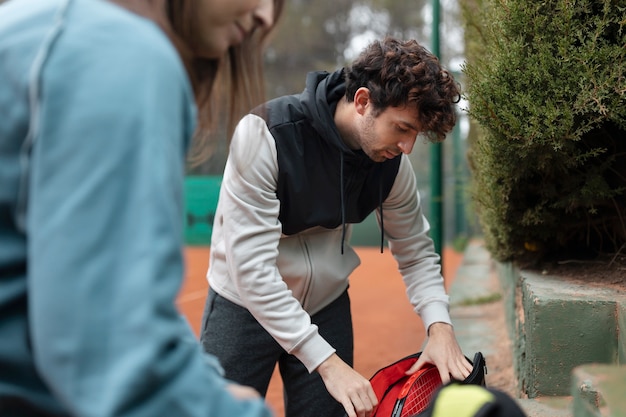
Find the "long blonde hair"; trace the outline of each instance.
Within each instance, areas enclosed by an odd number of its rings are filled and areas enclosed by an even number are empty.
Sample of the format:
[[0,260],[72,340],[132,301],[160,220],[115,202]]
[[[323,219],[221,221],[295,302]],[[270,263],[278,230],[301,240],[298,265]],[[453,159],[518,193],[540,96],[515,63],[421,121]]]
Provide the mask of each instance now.
[[[224,58],[217,60],[211,60],[196,58],[192,60],[192,71],[195,78],[195,87],[198,110],[198,124],[189,157],[190,167],[198,167],[210,157],[220,137],[230,138],[237,122],[244,114],[265,100],[265,84],[263,66],[263,52],[268,36],[279,20],[284,6],[284,0],[273,0],[274,6],[273,27],[269,30],[257,29],[241,44],[230,48]],[[188,13],[193,11],[180,10]],[[222,126],[222,131],[217,129]]]
[[[201,58],[194,54],[193,49],[195,34],[191,31],[190,18],[196,14],[196,0],[109,0],[129,10],[152,20],[160,26],[170,39],[177,50],[186,69],[192,85],[198,110],[198,124],[189,158],[192,166],[200,165],[211,155],[216,138],[216,121],[225,121],[226,134],[229,138],[238,119],[255,106],[263,102],[265,98],[265,88],[263,68],[263,47],[271,30],[258,29],[240,45],[230,48],[224,58],[220,59]],[[274,0],[274,28],[282,13],[285,0]]]
[[255,35],[240,45],[229,49],[227,57],[222,59],[214,81],[213,90],[208,103],[201,107],[198,126],[189,157],[191,167],[199,166],[211,156],[214,148],[220,137],[230,138],[239,119],[253,108],[264,101],[266,96],[263,68],[263,57],[261,51],[262,39],[260,33]]

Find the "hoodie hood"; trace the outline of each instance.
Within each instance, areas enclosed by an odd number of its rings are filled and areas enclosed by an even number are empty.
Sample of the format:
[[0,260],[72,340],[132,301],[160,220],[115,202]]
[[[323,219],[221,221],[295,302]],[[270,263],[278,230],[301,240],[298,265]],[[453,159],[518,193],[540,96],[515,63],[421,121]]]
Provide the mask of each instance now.
[[334,114],[338,103],[345,94],[345,85],[344,70],[341,69],[331,73],[323,71],[317,72],[311,72],[307,75],[305,88],[301,95],[302,110],[322,139],[344,152],[352,152],[345,144],[341,138],[336,128],[334,121]]
[[[346,233],[346,219],[345,173],[345,153],[354,154],[345,144],[338,133],[334,120],[334,114],[338,103],[345,94],[345,87],[344,72],[342,68],[332,73],[322,72],[308,73],[305,90],[302,94],[303,111],[312,122],[312,126],[317,130],[321,137],[327,140],[329,144],[338,148],[339,158],[339,173],[340,211],[342,231],[341,246],[341,251],[343,255]],[[369,163],[361,155],[357,164]]]

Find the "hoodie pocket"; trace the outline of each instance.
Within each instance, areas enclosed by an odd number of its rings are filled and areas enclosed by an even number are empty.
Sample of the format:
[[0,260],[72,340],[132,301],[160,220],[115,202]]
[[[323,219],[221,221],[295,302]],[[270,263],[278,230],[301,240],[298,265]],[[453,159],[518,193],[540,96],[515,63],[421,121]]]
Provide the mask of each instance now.
[[306,244],[299,234],[282,238],[279,244],[279,254],[277,258],[277,266],[280,274],[283,280],[291,291],[294,298],[296,298],[303,306],[309,291],[312,279],[312,268],[308,248]]
[[347,246],[342,255],[341,250],[341,228],[337,229],[318,229],[292,236],[282,238],[279,247],[279,255],[277,261],[277,265],[281,275],[294,296],[301,304],[306,311],[313,314],[333,301],[348,287],[348,277],[360,263],[360,259],[351,247]]

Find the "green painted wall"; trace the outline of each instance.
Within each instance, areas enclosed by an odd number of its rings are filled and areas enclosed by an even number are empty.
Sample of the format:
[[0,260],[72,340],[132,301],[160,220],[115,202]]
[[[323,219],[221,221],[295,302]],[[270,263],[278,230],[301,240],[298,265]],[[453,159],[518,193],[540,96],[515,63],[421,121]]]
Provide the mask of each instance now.
[[[222,176],[188,176],[185,180],[185,241],[187,245],[210,245],[212,227],[221,186]],[[373,212],[365,221],[353,227],[351,242],[354,246],[373,246],[378,247],[380,243],[380,232]]]
[[222,176],[188,176],[185,180],[185,242],[189,245],[209,245],[211,237],[214,216],[218,200]]

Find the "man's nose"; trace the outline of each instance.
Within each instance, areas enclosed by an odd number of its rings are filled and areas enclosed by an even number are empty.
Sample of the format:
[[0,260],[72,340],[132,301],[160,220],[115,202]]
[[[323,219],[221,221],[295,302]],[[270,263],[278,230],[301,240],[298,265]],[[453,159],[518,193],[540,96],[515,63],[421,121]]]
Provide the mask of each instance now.
[[405,140],[401,141],[398,143],[398,147],[402,153],[406,154],[410,154],[412,151],[413,147],[415,143],[415,138],[411,140]]

